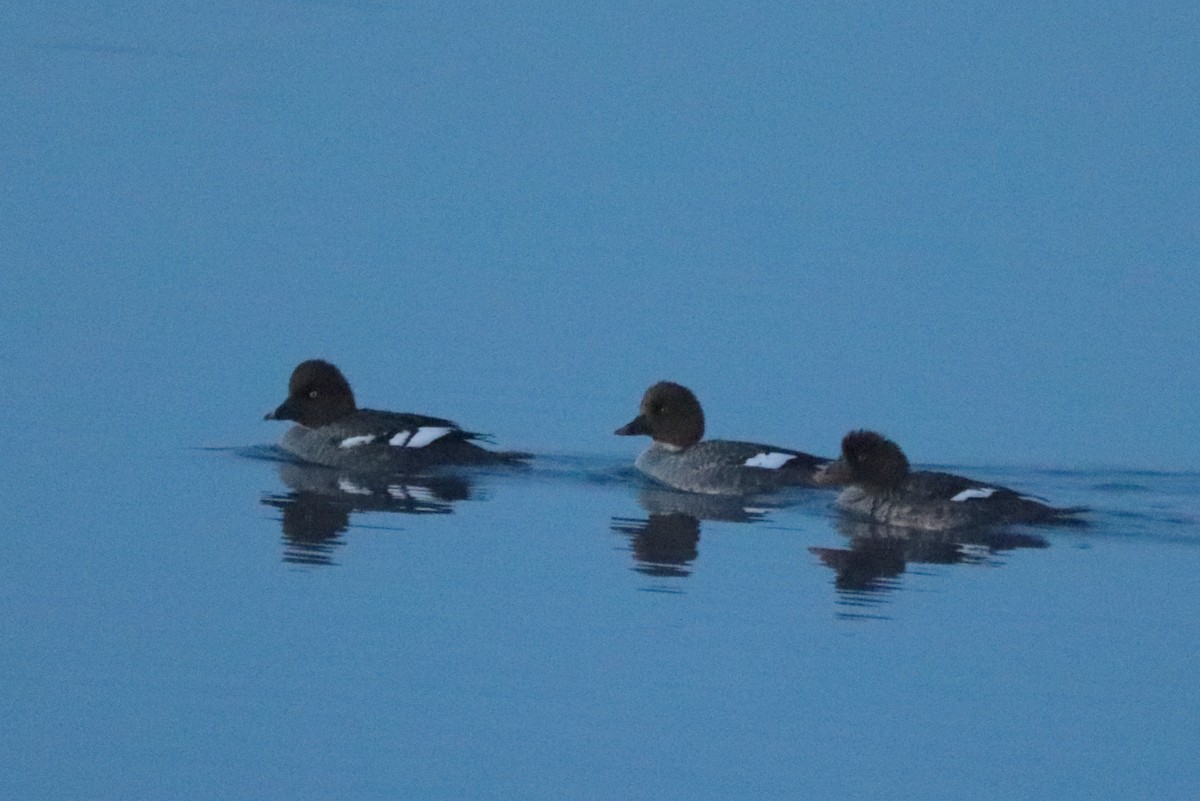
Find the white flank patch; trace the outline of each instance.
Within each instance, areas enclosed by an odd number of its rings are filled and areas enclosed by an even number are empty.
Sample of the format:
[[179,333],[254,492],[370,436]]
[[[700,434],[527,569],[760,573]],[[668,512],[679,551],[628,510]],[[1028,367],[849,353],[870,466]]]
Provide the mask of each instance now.
[[368,444],[374,441],[376,437],[373,435],[360,435],[348,437],[339,443],[340,448],[346,449],[362,445]]
[[418,448],[423,447],[453,431],[453,429],[448,427],[420,427],[405,444],[405,447],[414,448]]
[[368,495],[372,494],[370,490],[362,487],[345,478],[338,478],[338,489],[347,494],[364,495]]
[[789,454],[774,452],[759,453],[744,462],[744,466],[751,467],[757,467],[771,469],[777,469],[785,464],[795,458],[796,454]]
[[388,441],[389,446],[403,447],[407,439],[411,436],[413,432],[407,430],[403,430],[392,436]]
[[993,488],[986,487],[982,488],[973,488],[964,490],[949,499],[954,502],[960,502],[972,499],[981,499],[990,497],[996,490]]

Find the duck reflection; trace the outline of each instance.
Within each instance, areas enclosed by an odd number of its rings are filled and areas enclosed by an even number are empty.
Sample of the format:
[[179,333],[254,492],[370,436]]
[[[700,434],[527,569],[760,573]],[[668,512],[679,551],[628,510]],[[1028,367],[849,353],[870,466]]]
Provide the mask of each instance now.
[[744,500],[735,497],[704,495],[654,488],[641,488],[637,497],[638,503],[648,514],[647,518],[613,518],[611,527],[614,532],[630,538],[630,547],[635,559],[634,571],[657,577],[685,577],[691,574],[691,564],[697,559],[701,520],[750,523],[764,518],[765,510],[745,505]]
[[344,542],[342,536],[349,529],[351,512],[390,512],[406,514],[451,514],[454,502],[471,499],[472,486],[465,477],[458,475],[371,477],[350,476],[335,469],[313,465],[282,462],[278,468],[280,479],[289,489],[288,493],[267,495],[262,500],[263,504],[280,510],[283,539],[282,561],[290,563],[309,565],[334,565],[333,554]]
[[909,564],[999,564],[996,554],[1022,548],[1047,548],[1049,543],[1039,535],[1012,530],[983,528],[942,531],[926,531],[843,517],[837,523],[838,531],[849,540],[849,548],[812,547],[808,550],[836,572],[835,586],[843,603],[865,605],[880,602],[881,593],[898,588],[898,577],[905,572]]

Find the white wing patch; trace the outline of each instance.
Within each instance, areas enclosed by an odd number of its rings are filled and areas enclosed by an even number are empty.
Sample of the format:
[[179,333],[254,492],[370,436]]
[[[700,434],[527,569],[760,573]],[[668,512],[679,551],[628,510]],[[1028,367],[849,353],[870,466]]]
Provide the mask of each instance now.
[[339,444],[339,448],[346,449],[371,443],[376,439],[375,435],[359,435],[357,436],[352,436],[342,440]]
[[394,435],[389,441],[390,445],[398,447],[420,448],[425,446],[453,431],[453,428],[446,427],[425,426],[418,428],[415,432],[405,430]]
[[751,467],[757,467],[771,469],[777,469],[796,457],[796,455],[776,452],[764,452],[756,455],[748,459],[744,462],[744,466]]
[[953,496],[950,500],[954,502],[961,502],[973,499],[979,499],[988,498],[996,492],[996,488],[986,487],[972,488],[964,490]]

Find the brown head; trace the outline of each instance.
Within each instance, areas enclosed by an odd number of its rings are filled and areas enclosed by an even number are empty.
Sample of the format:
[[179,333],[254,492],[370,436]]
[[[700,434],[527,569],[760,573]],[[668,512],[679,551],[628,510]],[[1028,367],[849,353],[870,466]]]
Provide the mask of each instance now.
[[355,399],[349,384],[338,368],[329,362],[316,359],[303,362],[296,367],[289,380],[288,397],[279,407],[265,416],[266,420],[293,420],[306,427],[316,427],[328,424],[356,410]]
[[910,472],[909,462],[900,448],[892,441],[875,432],[863,430],[849,432],[843,439],[841,458],[823,467],[814,479],[819,484],[829,486],[849,484],[857,485],[873,493],[886,493],[901,488]]
[[691,446],[700,441],[704,434],[704,416],[700,405],[694,394],[688,388],[676,383],[665,381],[654,384],[646,391],[641,402],[639,415],[629,423],[613,432],[618,435],[648,435],[658,442],[682,448]]

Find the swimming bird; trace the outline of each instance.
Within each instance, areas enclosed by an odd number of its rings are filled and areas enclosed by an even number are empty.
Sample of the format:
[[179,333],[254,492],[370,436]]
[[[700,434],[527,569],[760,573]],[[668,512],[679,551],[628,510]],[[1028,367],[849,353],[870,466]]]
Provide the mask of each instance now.
[[691,390],[675,382],[661,381],[647,389],[641,401],[639,415],[613,433],[624,436],[649,435],[653,441],[650,447],[637,457],[635,464],[640,471],[666,485],[690,492],[724,495],[749,495],[790,487],[813,487],[815,470],[829,460],[795,450],[756,443],[727,440],[703,440],[706,422],[699,402]]
[[290,376],[287,399],[263,419],[270,420],[289,420],[298,423],[286,432],[280,444],[283,450],[302,461],[358,472],[410,472],[443,465],[483,465],[520,464],[529,454],[491,451],[476,444],[485,435],[465,430],[450,420],[430,416],[358,408],[349,383],[337,367],[324,360],[314,359],[301,362]]
[[844,510],[881,523],[929,531],[939,531],[962,527],[1014,523],[1081,523],[1074,516],[1087,510],[1081,507],[1059,508],[1051,506],[1042,499],[1004,487],[944,472],[911,470],[907,457],[896,443],[873,431],[857,430],[849,433],[843,438],[840,458],[822,467],[814,478],[818,484],[845,487],[835,503]]

